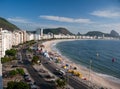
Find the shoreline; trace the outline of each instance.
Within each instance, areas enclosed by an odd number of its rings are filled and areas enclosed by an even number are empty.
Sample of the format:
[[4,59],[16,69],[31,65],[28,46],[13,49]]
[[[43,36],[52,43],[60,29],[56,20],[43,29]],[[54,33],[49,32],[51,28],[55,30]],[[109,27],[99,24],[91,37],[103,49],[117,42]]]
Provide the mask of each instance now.
[[[91,72],[91,76],[90,74],[91,78],[91,82],[92,82],[97,85],[101,86],[106,87],[109,89],[119,89],[120,85],[120,83],[115,81],[117,78],[114,80],[113,81],[111,80],[115,78],[113,77],[108,75],[108,77],[106,77],[107,75],[100,73],[102,74],[92,71]],[[89,71],[86,67],[79,64],[77,64],[68,58],[63,55],[59,55],[62,57],[63,61],[63,63],[66,63],[71,65],[77,67],[77,70],[81,72],[84,76],[83,77],[87,78],[88,81],[89,79]],[[59,43],[59,42],[70,41],[75,41],[75,39],[63,39],[61,40],[57,40],[47,41],[43,43],[45,45],[45,49],[49,52],[51,52],[59,54],[58,51],[58,49],[57,49],[53,46]],[[112,79],[108,79],[111,78],[112,78]]]

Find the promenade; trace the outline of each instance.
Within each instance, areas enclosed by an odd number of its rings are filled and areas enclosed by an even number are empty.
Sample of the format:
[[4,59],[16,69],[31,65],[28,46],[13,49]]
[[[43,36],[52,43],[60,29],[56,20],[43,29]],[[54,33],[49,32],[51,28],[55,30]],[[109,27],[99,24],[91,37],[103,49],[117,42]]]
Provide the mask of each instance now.
[[0,89],[3,87],[3,83],[2,76],[2,65],[0,61]]
[[[27,70],[27,72],[30,76],[33,82],[35,82],[36,85],[41,89],[57,89],[56,84],[55,86],[55,82],[48,82],[50,81],[43,76],[48,75],[54,76],[54,80],[56,80],[58,78],[62,78],[66,79],[67,84],[66,87],[65,85],[66,89],[70,88],[68,89],[100,89],[101,87],[100,85],[100,87],[94,84],[89,82],[89,81],[83,79],[82,77],[80,78],[77,76],[75,76],[70,73],[64,68],[62,67],[61,63],[56,63],[55,60],[49,60],[49,58],[44,55],[37,50],[33,50],[33,52],[32,53],[28,52],[27,51],[28,46],[24,47],[19,51],[21,55],[20,57],[23,63],[22,62],[23,67]],[[41,65],[37,64],[33,65],[32,66],[31,61],[33,57],[34,56],[39,56],[41,63]],[[59,75],[59,71],[56,70],[62,70],[66,73],[65,74],[64,76]],[[31,47],[37,47],[39,43],[40,44],[42,44],[38,42]],[[60,55],[55,53],[56,57],[57,56]],[[49,49],[48,49],[49,51],[51,50]],[[67,65],[69,63],[68,61]],[[75,66],[74,64],[73,68]]]

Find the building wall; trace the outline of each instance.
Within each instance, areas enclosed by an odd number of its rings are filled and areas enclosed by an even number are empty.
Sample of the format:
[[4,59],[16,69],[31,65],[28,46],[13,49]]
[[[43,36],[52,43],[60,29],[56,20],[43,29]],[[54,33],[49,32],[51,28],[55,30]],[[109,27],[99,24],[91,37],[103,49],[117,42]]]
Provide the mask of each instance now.
[[24,42],[28,41],[27,40],[26,41],[27,37],[26,33],[27,35],[26,31],[23,31],[23,42]]
[[0,30],[0,59],[2,56],[2,32]]
[[0,56],[3,57],[4,57],[5,53],[5,51],[12,48],[12,33],[6,30],[4,30],[0,32],[1,34],[1,39],[2,37],[1,44],[1,49],[0,47],[1,51],[1,55]]

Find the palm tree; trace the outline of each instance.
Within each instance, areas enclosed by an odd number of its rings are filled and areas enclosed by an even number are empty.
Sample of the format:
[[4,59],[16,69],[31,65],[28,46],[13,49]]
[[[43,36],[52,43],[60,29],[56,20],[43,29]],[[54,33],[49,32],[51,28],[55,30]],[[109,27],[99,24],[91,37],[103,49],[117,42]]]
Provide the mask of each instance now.
[[66,84],[66,80],[62,79],[57,79],[56,82],[57,87],[60,87],[58,88],[64,89],[64,88]]

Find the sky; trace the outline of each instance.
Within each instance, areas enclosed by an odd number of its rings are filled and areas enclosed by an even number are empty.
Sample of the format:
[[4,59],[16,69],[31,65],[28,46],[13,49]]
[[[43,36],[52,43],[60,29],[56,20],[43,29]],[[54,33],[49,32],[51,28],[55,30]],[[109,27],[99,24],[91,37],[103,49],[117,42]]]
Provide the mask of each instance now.
[[87,33],[89,31],[100,31],[106,33],[110,33],[111,30],[114,30],[120,33],[120,0],[0,0],[0,17],[2,17],[6,19],[10,22],[16,25],[20,28],[24,30],[28,30],[32,31],[37,29],[38,28],[53,28],[62,27],[67,28],[70,32],[74,33],[78,33],[79,32],[83,34]]

